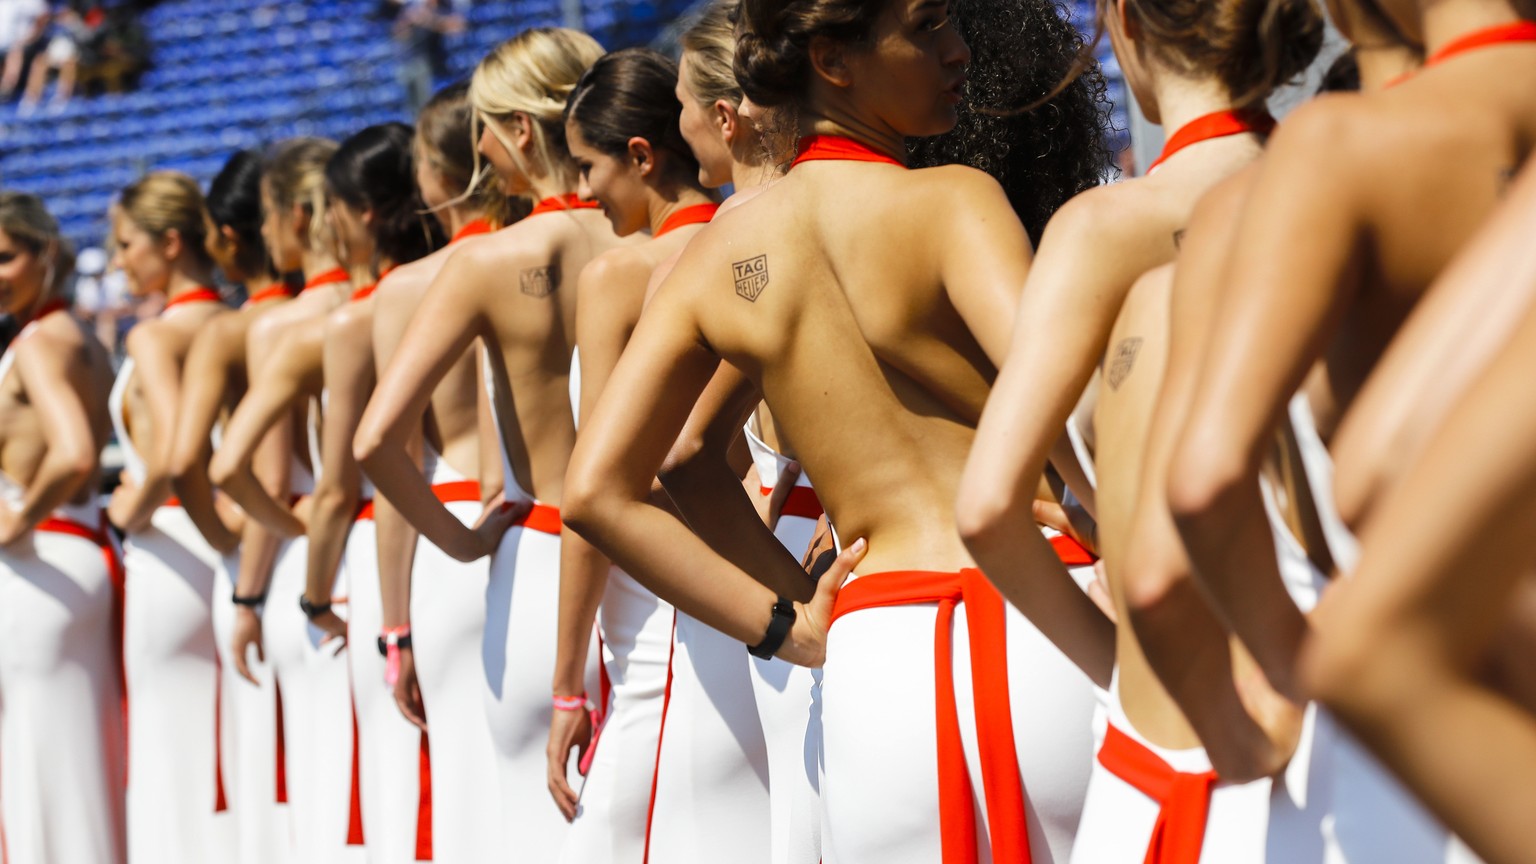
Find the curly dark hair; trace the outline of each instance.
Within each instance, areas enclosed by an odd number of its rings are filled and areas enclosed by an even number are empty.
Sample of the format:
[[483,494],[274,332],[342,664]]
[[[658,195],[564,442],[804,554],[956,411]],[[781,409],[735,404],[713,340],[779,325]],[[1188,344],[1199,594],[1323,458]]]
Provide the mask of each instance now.
[[1036,246],[1052,214],[1070,198],[1102,182],[1112,167],[1112,153],[1107,141],[1110,125],[1106,84],[1098,64],[1091,59],[1086,39],[1069,20],[1066,8],[1056,0],[951,0],[951,15],[972,54],[965,101],[960,105],[957,127],[944,135],[908,141],[909,161],[913,168],[962,163],[990,174],[1002,187]]

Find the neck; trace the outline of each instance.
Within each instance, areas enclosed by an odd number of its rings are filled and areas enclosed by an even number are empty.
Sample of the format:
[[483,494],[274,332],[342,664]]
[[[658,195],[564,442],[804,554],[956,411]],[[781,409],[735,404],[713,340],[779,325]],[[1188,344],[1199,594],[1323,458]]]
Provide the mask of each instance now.
[[1164,134],[1170,136],[1192,121],[1205,115],[1233,108],[1232,99],[1223,86],[1213,79],[1194,79],[1165,74],[1160,76],[1154,89]]
[[440,209],[433,213],[448,237],[452,237],[466,225],[478,218],[483,218],[480,208],[474,204],[461,204]]
[[[731,175],[733,186],[737,192],[762,186],[779,176],[779,170],[777,166],[765,161],[744,161],[733,156]],[[754,142],[754,146],[760,146]]]
[[1501,0],[1421,0],[1422,22],[1426,54],[1432,55],[1450,42],[1474,31],[1517,21],[1521,18],[1510,4]]
[[697,205],[711,203],[711,200],[703,190],[691,185],[680,185],[665,189],[652,190],[648,210],[648,221],[651,233],[656,234],[668,218],[681,209]]
[[37,319],[41,310],[48,304],[54,300],[54,295],[46,290],[40,292],[31,304],[25,309],[20,311],[16,316],[20,324],[27,324]]
[[200,266],[194,268],[177,266],[171,274],[166,291],[166,296],[169,300],[211,284],[211,273],[206,267]]
[[831,135],[849,138],[906,162],[905,138],[895,130],[867,122],[849,112],[833,109],[820,114],[803,111],[798,132],[799,138],[811,135]]
[[269,288],[278,283],[279,280],[264,272],[251,275],[243,280],[243,284],[248,295],[253,295]]
[[317,252],[307,251],[301,257],[301,271],[306,281],[320,274],[335,269],[340,266],[336,258],[329,254]]
[[1420,67],[1422,60],[1413,49],[1397,44],[1385,44],[1377,46],[1364,47],[1356,45],[1355,52],[1362,93],[1382,90],[1389,84],[1413,72]]

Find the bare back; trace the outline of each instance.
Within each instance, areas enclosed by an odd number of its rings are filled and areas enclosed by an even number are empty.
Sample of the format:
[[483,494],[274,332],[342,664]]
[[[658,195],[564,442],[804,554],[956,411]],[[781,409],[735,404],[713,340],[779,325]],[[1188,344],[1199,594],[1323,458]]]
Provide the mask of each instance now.
[[720,217],[688,249],[673,280],[688,282],[702,342],[754,380],[844,538],[867,537],[871,549],[862,569],[954,569],[971,563],[957,536],[952,509],[960,473],[996,370],[988,353],[1003,351],[1028,259],[1028,240],[995,184],[979,172],[953,167],[908,171],[881,165],[809,162],[757,197],[752,207]]
[[[58,430],[48,428],[37,407],[35,394],[29,393],[19,366],[24,364],[41,369],[63,369],[65,380],[49,381],[49,386],[74,387],[85,414],[97,454],[107,444],[112,430],[107,405],[114,373],[107,352],[91,332],[73,316],[50,315],[24,329],[7,350],[11,357],[4,361],[5,374],[0,380],[0,472],[24,488],[32,484]],[[75,493],[72,503],[86,503],[95,496],[100,467]]]

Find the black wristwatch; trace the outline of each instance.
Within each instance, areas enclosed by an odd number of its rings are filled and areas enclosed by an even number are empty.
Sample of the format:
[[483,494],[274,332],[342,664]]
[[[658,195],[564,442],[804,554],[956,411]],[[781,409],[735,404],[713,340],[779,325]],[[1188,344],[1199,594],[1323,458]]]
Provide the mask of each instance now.
[[762,641],[756,645],[747,647],[752,656],[765,660],[772,659],[783,643],[796,619],[796,612],[792,601],[780,596],[772,607],[772,617]]
[[234,605],[254,608],[262,606],[266,599],[266,593],[256,595],[245,596],[235,595],[231,596],[231,600]]
[[312,621],[316,618],[331,611],[333,605],[328,602],[321,604],[315,604],[308,600],[307,596],[301,594],[299,601],[299,605],[308,620]]
[[[394,638],[394,644],[399,649],[410,649],[412,645],[411,635],[409,633]],[[387,657],[388,653],[389,641],[385,636],[381,635],[377,637],[377,646],[380,656]]]

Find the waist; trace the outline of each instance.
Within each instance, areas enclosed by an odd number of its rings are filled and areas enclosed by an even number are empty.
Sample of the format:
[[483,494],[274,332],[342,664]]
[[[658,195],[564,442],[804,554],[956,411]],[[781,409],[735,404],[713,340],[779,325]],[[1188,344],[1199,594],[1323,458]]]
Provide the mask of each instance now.
[[[474,480],[457,480],[432,485],[432,491],[437,500],[445,504],[455,502],[480,501],[481,497],[480,483]],[[372,520],[375,514],[374,500],[369,499],[361,502],[356,517],[357,521]],[[558,510],[555,516],[558,522]]]

